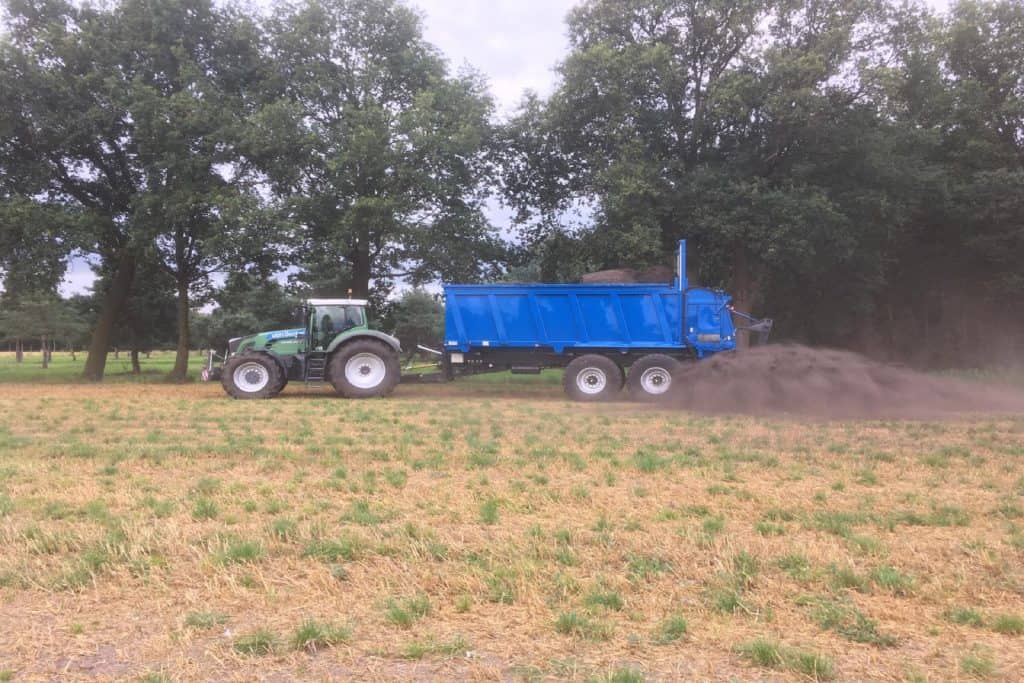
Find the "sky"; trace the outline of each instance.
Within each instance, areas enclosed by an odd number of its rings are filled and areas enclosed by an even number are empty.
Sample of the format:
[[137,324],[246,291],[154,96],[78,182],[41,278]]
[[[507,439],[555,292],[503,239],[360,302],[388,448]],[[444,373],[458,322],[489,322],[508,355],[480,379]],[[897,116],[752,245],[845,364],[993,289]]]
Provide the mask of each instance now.
[[499,114],[507,114],[514,110],[525,90],[533,90],[542,95],[550,93],[555,81],[554,68],[568,51],[564,19],[576,0],[412,0],[411,4],[424,12],[424,37],[439,48],[448,58],[453,69],[467,63],[488,76]]

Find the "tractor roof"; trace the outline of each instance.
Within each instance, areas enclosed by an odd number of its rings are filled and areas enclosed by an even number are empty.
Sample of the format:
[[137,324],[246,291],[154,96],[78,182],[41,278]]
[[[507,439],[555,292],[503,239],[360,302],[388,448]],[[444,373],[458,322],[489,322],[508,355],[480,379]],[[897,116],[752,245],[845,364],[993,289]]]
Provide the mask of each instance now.
[[343,305],[366,306],[368,302],[366,299],[329,298],[311,298],[307,300],[308,304],[313,306],[330,305]]

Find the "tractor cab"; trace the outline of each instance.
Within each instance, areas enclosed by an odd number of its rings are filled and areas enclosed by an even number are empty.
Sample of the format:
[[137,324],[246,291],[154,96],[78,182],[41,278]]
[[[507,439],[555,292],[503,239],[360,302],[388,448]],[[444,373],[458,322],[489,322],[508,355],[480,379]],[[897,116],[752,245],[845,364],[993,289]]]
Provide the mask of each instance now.
[[355,330],[368,328],[365,309],[368,301],[360,299],[313,299],[307,301],[304,307],[304,316],[306,327],[307,351],[322,351],[328,349],[333,341],[338,335]]

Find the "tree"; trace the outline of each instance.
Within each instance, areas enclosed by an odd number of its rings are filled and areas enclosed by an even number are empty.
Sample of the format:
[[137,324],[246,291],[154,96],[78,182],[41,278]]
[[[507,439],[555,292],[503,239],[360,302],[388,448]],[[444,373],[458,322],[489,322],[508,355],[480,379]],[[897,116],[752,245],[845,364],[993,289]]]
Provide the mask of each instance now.
[[[180,328],[179,311],[180,301],[177,297],[177,279],[166,270],[154,255],[143,251],[139,259],[135,278],[130,289],[128,300],[117,321],[111,341],[116,349],[127,349],[133,374],[141,374],[139,354],[160,348],[173,348],[179,339]],[[94,287],[94,291],[102,291],[102,286]],[[101,278],[107,276],[101,271]]]
[[195,317],[197,337],[200,347],[219,351],[226,348],[229,339],[261,331],[295,327],[297,323],[299,300],[289,295],[276,280],[256,272],[239,271],[229,275],[223,287],[214,294],[213,299],[217,307],[208,314],[200,314]]
[[51,358],[51,346],[55,340],[71,338],[81,330],[81,320],[67,303],[55,295],[49,294],[33,294],[21,297],[16,305],[8,306],[0,313],[0,329],[4,330],[7,337],[14,339],[19,348],[19,356],[23,341],[28,338],[38,338],[43,368],[47,368]]
[[108,347],[127,301],[142,252],[157,247],[178,282],[180,301],[179,357],[172,375],[183,376],[187,359],[189,285],[203,276],[219,230],[244,193],[227,176],[226,165],[233,160],[230,133],[245,110],[243,92],[251,80],[259,80],[259,69],[251,63],[258,43],[252,23],[235,10],[215,8],[209,0],[126,0],[110,8],[76,5],[60,0],[6,0],[5,8],[11,32],[3,38],[0,78],[5,87],[4,106],[0,107],[4,187],[22,202],[28,199],[52,210],[74,215],[68,242],[85,252],[98,254],[109,274],[84,373],[92,380],[102,379]]
[[504,253],[480,209],[489,169],[486,153],[491,137],[492,104],[480,77],[470,72],[451,77],[440,54],[423,39],[419,16],[397,0],[308,0],[276,12],[269,26],[278,79],[251,132],[249,150],[267,174],[275,191],[285,200],[290,219],[301,228],[303,275],[317,293],[324,293],[317,284],[344,277],[354,296],[367,298],[372,289],[381,300],[397,277],[416,284],[439,276],[467,281],[478,280],[497,268]]
[[[66,270],[70,246],[66,237],[67,216],[46,209],[17,195],[9,194],[5,197],[0,195],[0,282],[2,286],[2,300],[10,304],[23,294],[56,291]],[[11,177],[0,160],[0,193]]]
[[592,204],[591,229],[576,232],[577,252],[590,268],[641,267],[662,261],[680,237],[689,238],[697,282],[727,286],[741,309],[763,308],[772,312],[783,332],[812,343],[861,345],[879,297],[892,279],[890,254],[918,228],[913,220],[919,206],[934,202],[936,167],[933,129],[904,125],[897,101],[911,82],[925,89],[933,81],[926,60],[913,65],[920,80],[904,79],[891,66],[914,51],[906,40],[929,25],[928,14],[877,0],[792,2],[788,0],[711,3],[694,0],[589,0],[570,13],[571,53],[560,68],[561,85],[543,106],[531,98],[507,130],[512,158],[504,176],[505,193],[537,254],[574,235],[564,229],[559,216],[581,202]]
[[417,345],[421,344],[431,348],[439,348],[442,344],[444,336],[444,309],[437,297],[421,289],[412,289],[403,293],[395,303],[391,313],[396,337],[400,339],[404,348],[413,356],[417,351]]

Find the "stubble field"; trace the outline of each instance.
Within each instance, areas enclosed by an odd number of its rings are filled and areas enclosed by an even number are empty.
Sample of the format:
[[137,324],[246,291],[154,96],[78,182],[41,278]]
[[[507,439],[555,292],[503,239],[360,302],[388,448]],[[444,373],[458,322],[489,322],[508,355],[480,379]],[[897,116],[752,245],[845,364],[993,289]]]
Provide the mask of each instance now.
[[216,385],[0,383],[0,680],[672,680],[1019,680],[1024,656],[1024,415],[974,416],[942,421],[808,421],[694,414],[627,403],[582,406],[564,400],[555,377],[399,388],[391,399],[355,403],[289,386],[281,398],[265,402],[229,401]]

